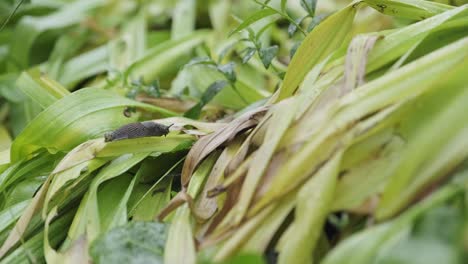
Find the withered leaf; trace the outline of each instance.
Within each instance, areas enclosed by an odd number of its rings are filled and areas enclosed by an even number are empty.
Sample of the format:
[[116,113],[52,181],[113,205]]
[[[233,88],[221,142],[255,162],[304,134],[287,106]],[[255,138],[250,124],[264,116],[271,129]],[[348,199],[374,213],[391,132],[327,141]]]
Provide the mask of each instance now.
[[217,130],[213,133],[205,136],[196,142],[189,152],[184,164],[181,177],[181,185],[185,188],[188,184],[192,174],[199,163],[213,151],[224,143],[233,139],[239,132],[252,127],[258,124],[268,108],[266,107],[260,107],[260,108],[247,112],[234,120],[220,129]]

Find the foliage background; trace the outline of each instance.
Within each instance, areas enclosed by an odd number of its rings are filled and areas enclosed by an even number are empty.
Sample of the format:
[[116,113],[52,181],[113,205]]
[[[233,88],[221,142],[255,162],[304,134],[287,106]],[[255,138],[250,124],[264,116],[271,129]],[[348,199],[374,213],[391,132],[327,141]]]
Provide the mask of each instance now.
[[[0,263],[198,263],[461,263],[468,257],[467,164],[468,134],[466,104],[468,97],[468,5],[465,0],[437,1],[409,0],[317,1],[152,0],[3,0],[0,9],[0,109]],[[165,137],[139,137],[105,143],[104,134],[136,121],[148,121],[171,126],[171,132]]]

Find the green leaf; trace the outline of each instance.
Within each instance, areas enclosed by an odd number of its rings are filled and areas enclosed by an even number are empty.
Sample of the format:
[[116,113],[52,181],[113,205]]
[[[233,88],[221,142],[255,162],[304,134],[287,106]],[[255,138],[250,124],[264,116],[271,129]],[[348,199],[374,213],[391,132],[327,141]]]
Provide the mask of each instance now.
[[[346,159],[343,161],[342,170],[347,172],[340,179],[337,185],[336,194],[333,205],[333,211],[338,211],[347,209],[350,210],[358,208],[365,203],[366,199],[372,199],[373,195],[377,195],[382,189],[391,175],[395,167],[398,166],[400,155],[405,146],[405,142],[403,138],[397,134],[394,134],[393,129],[389,128],[370,137],[357,144],[350,147],[345,155]],[[363,153],[368,153],[368,156],[357,162],[352,165],[348,165],[349,160],[353,160]],[[408,114],[404,110],[401,115]],[[377,155],[379,155],[378,159],[373,158]]]
[[[457,251],[455,247],[446,244],[440,241],[434,240],[415,238],[405,238],[393,247],[387,250],[381,255],[377,259],[374,263],[381,264],[437,264],[441,263],[450,264],[459,264],[464,262],[460,256],[462,253]],[[420,252],[426,252],[423,254]]]
[[[265,258],[258,254],[248,253],[241,253],[237,255],[226,260],[221,263],[225,264],[266,264]],[[215,264],[220,262],[215,262],[208,260],[203,260],[202,259],[201,264]]]
[[[123,155],[115,159],[107,166],[100,170],[91,183],[87,192],[81,202],[79,210],[75,216],[68,235],[71,241],[76,241],[81,235],[86,235],[88,242],[93,242],[97,237],[105,232],[109,228],[117,225],[127,221],[125,215],[122,219],[122,213],[126,214],[127,204],[129,193],[123,192],[117,192],[114,197],[119,197],[118,201],[108,201],[109,203],[116,202],[118,204],[109,204],[109,208],[101,209],[100,208],[106,200],[101,198],[101,203],[99,203],[100,192],[99,191],[100,185],[107,181],[114,179],[118,177],[123,177],[124,173],[147,157],[151,153],[140,153]],[[112,215],[117,216],[115,219],[109,219],[107,214],[103,220],[99,211],[105,210]],[[122,182],[116,181],[119,186],[126,189],[126,185],[121,185]],[[52,216],[52,210],[48,217]]]
[[171,39],[179,39],[189,35],[193,32],[195,28],[197,9],[197,0],[178,0],[173,12],[171,30]]
[[[15,137],[22,132],[27,125],[39,114],[42,110],[41,106],[40,106],[31,99],[27,98],[19,91],[19,98],[21,98],[21,101],[17,103],[15,102],[10,102],[10,125],[12,132],[13,137]],[[15,88],[14,84],[12,87]]]
[[258,226],[254,227],[253,233],[249,234],[238,240],[240,245],[242,249],[240,252],[256,252],[258,253],[266,251],[266,256],[268,256],[270,261],[273,254],[273,249],[268,247],[270,243],[275,236],[278,231],[282,232],[281,231],[281,226],[285,221],[289,221],[287,217],[291,215],[295,205],[295,199],[294,195],[289,195],[274,205],[275,209],[266,214],[262,221],[258,223]]
[[205,56],[203,57],[196,57],[190,60],[184,67],[190,67],[196,65],[216,65],[216,63],[209,57]]
[[9,191],[5,201],[5,208],[25,201],[30,199],[44,182],[46,177],[44,176],[40,176],[33,178],[28,178],[16,184],[11,189],[11,191]]
[[66,34],[60,37],[56,42],[47,62],[45,64],[44,71],[53,79],[57,80],[62,76],[64,63],[78,52],[80,48],[82,48],[85,43],[87,39],[87,32],[83,31],[78,31],[71,34]]
[[[175,212],[169,228],[167,240],[164,251],[164,263],[196,263],[196,255],[195,242],[193,238],[193,232],[191,226],[191,218],[190,209],[186,203],[181,206]],[[218,156],[215,152],[203,161],[194,173],[188,187],[187,194],[194,199],[195,199],[200,192],[202,187],[212,168]]]
[[[416,221],[412,231],[412,235],[419,238],[428,239],[433,239],[450,244],[457,244],[463,236],[462,232],[465,218],[464,213],[464,205],[462,199],[455,199],[452,203],[431,210],[426,213]],[[440,226],[444,226],[444,228],[440,228]]]
[[301,5],[304,9],[309,15],[310,17],[314,17],[316,8],[317,0],[301,0],[300,3]]
[[41,106],[42,108],[46,108],[54,103],[58,100],[67,95],[71,93],[55,81],[40,73],[40,71],[36,69],[37,70],[31,70],[27,72],[23,72],[17,80],[16,85],[21,91],[31,99]]
[[369,56],[367,70],[369,72],[373,71],[387,64],[405,54],[406,51],[414,45],[428,36],[430,32],[434,31],[445,23],[454,18],[460,16],[465,16],[468,12],[468,6],[465,5],[439,14],[419,22],[410,25],[395,31],[390,31],[386,34],[384,34],[384,38],[376,44]]
[[20,103],[24,100],[25,96],[15,88],[15,83],[18,77],[18,74],[14,73],[8,73],[0,75],[0,95],[6,100],[13,103]]
[[258,11],[253,14],[246,19],[237,27],[230,33],[230,36],[241,31],[242,30],[246,28],[252,24],[264,18],[278,13],[274,10],[270,8],[266,8]]
[[146,37],[147,33],[146,30],[147,24],[145,12],[139,12],[138,14],[125,24],[120,36],[120,37],[108,43],[109,57],[109,68],[117,71],[122,72],[135,61],[143,57],[146,49]]
[[70,59],[62,65],[62,70],[61,74],[58,78],[58,81],[70,89],[71,88],[78,83],[88,78],[104,72],[108,69],[108,62],[110,54],[107,46],[100,46],[76,56]]
[[157,98],[161,97],[161,89],[159,80],[155,80],[149,85],[145,87],[145,93],[152,97]]
[[47,148],[50,152],[64,151],[69,150],[84,141],[91,138],[100,136],[109,131],[136,120],[133,118],[128,118],[124,116],[123,111],[126,107],[137,107],[151,111],[155,111],[167,116],[172,114],[170,112],[160,108],[141,103],[128,99],[122,97],[109,91],[98,89],[89,88],[87,89],[82,89],[59,100],[38,115],[13,142],[11,150],[11,159],[13,162],[25,158],[41,148]]
[[[443,263],[452,264],[463,263],[463,250],[459,242],[463,239],[463,221],[466,220],[463,210],[463,204],[452,203],[447,205],[441,206],[428,211],[414,221],[413,228],[409,235],[401,239],[396,243],[377,257],[376,263],[383,264],[391,263],[412,264],[432,264]],[[427,252],[421,255],[420,252]],[[462,198],[457,200],[461,202]]]
[[[295,42],[291,48],[290,53],[290,57],[293,58],[297,50],[301,44],[301,42],[296,42],[296,44]],[[284,80],[284,77],[283,78]]]
[[[0,151],[4,151],[9,149],[11,145],[12,140],[10,134],[5,125],[0,125]],[[0,166],[1,168],[2,161],[1,161],[2,159],[0,157]],[[1,169],[0,170],[1,172]]]
[[414,206],[410,209],[394,220],[383,223],[364,230],[355,234],[338,244],[326,257],[322,263],[327,264],[337,264],[346,263],[351,259],[357,263],[374,263],[375,259],[380,251],[385,252],[387,246],[391,246],[396,238],[396,242],[409,231],[414,221],[424,213],[433,208],[462,193],[464,189],[459,186],[447,185],[420,203]]
[[8,23],[10,20],[15,14],[20,7],[23,3],[24,1],[22,0],[17,3],[15,8],[10,13],[7,18],[6,18],[2,24],[0,24],[0,31],[2,31]]
[[160,153],[182,150],[190,147],[194,141],[194,137],[189,135],[170,135],[166,137],[147,137],[130,139],[108,142],[105,146],[94,154],[98,157],[113,157],[129,153],[152,152],[162,152]]
[[281,11],[284,12],[286,11],[287,1],[288,0],[281,0]]
[[234,62],[230,62],[224,65],[218,66],[218,70],[223,73],[227,80],[232,83],[236,82],[237,76],[236,78],[235,68],[236,64]]
[[295,21],[295,25],[294,23],[289,24],[288,29],[288,33],[289,37],[292,37],[297,30],[298,29],[297,25],[300,25],[305,18],[307,18],[307,16],[299,18],[298,17]]
[[[333,117],[332,122],[326,122],[317,129],[316,133],[307,132],[307,139],[301,149],[288,159],[276,173],[269,189],[252,210],[258,210],[276,198],[283,196],[289,189],[299,185],[302,179],[306,178],[310,172],[332,153],[334,149],[339,149],[339,145],[350,139],[340,133],[349,133],[353,135],[360,134],[359,130],[368,131],[364,127],[356,126],[357,131],[349,130],[357,121],[387,106],[396,105],[403,100],[411,98],[427,91],[436,85],[441,85],[451,76],[457,84],[465,75],[461,75],[462,70],[468,62],[459,54],[465,54],[468,50],[467,42],[468,37],[445,47],[384,76],[366,84],[360,87],[356,92],[342,98],[340,102],[341,108]],[[397,201],[387,200],[394,205],[401,206],[400,202],[407,198],[402,197],[400,193],[392,191],[392,195],[387,197],[398,197]],[[408,185],[400,186],[401,182],[397,181],[399,185],[393,190],[400,190]],[[386,212],[394,212],[396,207],[391,208],[384,207]],[[290,140],[294,141],[298,138],[295,134]],[[331,120],[326,116],[322,116],[323,120]],[[413,175],[405,173],[403,177],[409,177]],[[340,143],[338,137],[346,141]],[[450,118],[462,118],[458,115]],[[310,122],[316,127],[318,123]],[[445,75],[447,79],[440,79]],[[426,152],[419,152],[421,155]]]
[[[184,68],[173,82],[172,92],[180,95],[184,93],[187,88],[191,97],[199,98],[208,87],[215,82],[220,80],[224,80],[225,76],[217,69],[211,65],[195,65],[191,67]],[[270,94],[244,80],[245,71],[239,71],[237,75],[237,79],[235,86],[231,85],[226,87],[213,99],[213,103],[231,109],[239,110],[245,107],[249,104],[262,99]],[[242,69],[241,65],[238,69]]]
[[[401,161],[398,167],[391,177],[382,194],[376,216],[380,219],[388,218],[406,207],[428,185],[445,176],[447,172],[452,170],[468,156],[468,151],[465,150],[468,143],[466,139],[467,129],[463,106],[468,97],[466,90],[466,83],[468,79],[462,72],[454,67],[451,71],[432,84],[439,88],[418,100],[418,104],[424,111],[412,111],[400,122],[405,125],[399,131],[409,142],[400,156]],[[424,145],[426,151],[419,151]],[[443,87],[451,87],[447,89]]]
[[184,114],[184,116],[189,118],[196,119],[198,118],[201,113],[202,108],[214,98],[225,86],[229,84],[228,82],[224,80],[220,80],[215,82],[211,84],[203,94],[199,103],[198,103]]
[[19,64],[21,69],[27,68],[30,63],[30,55],[32,46],[41,33],[46,31],[62,29],[76,24],[84,19],[88,12],[103,4],[104,0],[86,0],[82,1],[76,1],[69,5],[65,5],[62,9],[47,16],[40,16],[36,17],[32,16],[27,16],[23,17],[16,27],[15,30],[15,35],[12,41],[11,49],[10,53],[13,59]]
[[[33,236],[22,243],[17,248],[12,251],[7,255],[3,257],[0,263],[27,263],[33,261],[41,262],[45,262],[44,257],[44,244],[43,246],[44,231],[41,230]],[[50,241],[52,246],[56,246],[63,241],[66,236],[66,232],[63,231],[69,227],[74,211],[70,211],[60,216],[56,221],[54,221],[51,225],[49,234],[51,238]]]
[[260,57],[262,62],[265,67],[265,68],[269,68],[271,62],[277,54],[278,53],[279,47],[276,45],[265,48],[261,48],[259,51],[259,57]]
[[[173,179],[170,174],[174,172],[173,170],[179,166],[183,160],[183,158],[174,164],[172,164],[171,159],[172,158],[166,159],[167,156],[158,156],[156,160],[148,159],[140,166],[137,177],[139,178],[140,184],[136,185],[129,202],[129,216],[135,221],[152,221],[158,214],[170,201]],[[147,179],[146,175],[151,176],[151,179],[159,178],[151,187],[144,183]],[[157,174],[166,171],[162,176]],[[167,155],[170,157],[176,156],[174,155]],[[153,164],[157,164],[160,166],[153,166]],[[165,162],[171,162],[169,163],[163,163]]]
[[160,44],[147,51],[143,57],[135,62],[126,70],[125,75],[126,76],[131,79],[137,79],[142,78],[144,82],[150,82],[155,79],[159,79],[161,80],[168,75],[177,72],[180,66],[184,65],[185,62],[189,60],[189,56],[192,50],[206,40],[210,33],[209,31],[204,31],[200,30],[180,39],[167,41]]
[[127,204],[131,193],[135,184],[136,178],[131,174],[125,173],[119,177],[107,181],[103,183],[98,192],[97,197],[99,212],[100,225],[101,227],[100,232],[105,233],[113,228],[127,223],[128,219],[127,212]]
[[273,18],[268,20],[272,21],[270,22],[264,26],[259,30],[257,32],[254,39],[255,39],[255,43],[261,43],[261,38],[266,31],[272,26],[275,25],[278,19],[279,18]]
[[327,15],[325,14],[320,14],[313,17],[311,22],[310,23],[307,28],[307,32],[310,32],[326,18],[327,18]]
[[295,218],[293,222],[284,233],[279,242],[279,263],[286,263],[290,260],[293,259],[299,263],[313,263],[312,254],[319,238],[334,197],[339,168],[341,161],[342,153],[338,153],[330,160],[308,181],[301,187],[297,195],[296,200]]
[[365,3],[382,13],[393,16],[421,20],[441,13],[450,10],[455,7],[449,5],[438,3],[433,1],[415,0],[364,0]]
[[11,205],[4,209],[0,212],[0,229],[2,232],[14,224],[14,223],[20,216],[29,203],[29,200],[24,200],[24,201]]
[[297,50],[297,52],[292,59],[285,76],[284,81],[280,89],[277,101],[281,100],[292,95],[303,80],[307,73],[317,64],[342,45],[344,41],[350,33],[354,17],[356,13],[356,7],[352,5],[332,15],[320,24],[310,33],[307,36]]
[[240,254],[224,262],[227,264],[262,264],[266,263],[264,259],[261,255],[253,254]]
[[10,186],[14,185],[18,182],[25,179],[30,179],[37,176],[46,175],[53,169],[54,163],[61,155],[53,156],[55,155],[40,155],[27,161],[19,162],[16,163],[11,166],[0,175],[0,192],[6,190]]
[[257,50],[253,47],[249,47],[242,51],[243,54],[242,59],[242,63],[244,64],[246,63],[253,57]]
[[98,238],[90,247],[90,254],[94,263],[98,264],[111,263],[121,264],[128,263],[163,263],[163,255],[164,247],[167,235],[166,225],[161,223],[147,222],[133,222],[124,226],[118,227]]

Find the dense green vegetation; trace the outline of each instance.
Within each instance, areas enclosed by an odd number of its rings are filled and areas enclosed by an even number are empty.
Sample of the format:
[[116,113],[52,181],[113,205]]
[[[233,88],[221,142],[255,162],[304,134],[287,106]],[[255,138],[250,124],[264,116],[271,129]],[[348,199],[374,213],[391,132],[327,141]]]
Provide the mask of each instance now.
[[464,263],[468,257],[468,5],[466,0],[362,0],[358,1],[274,0],[267,1],[203,0],[4,0],[0,2],[0,196],[0,263],[286,263],[363,264]]

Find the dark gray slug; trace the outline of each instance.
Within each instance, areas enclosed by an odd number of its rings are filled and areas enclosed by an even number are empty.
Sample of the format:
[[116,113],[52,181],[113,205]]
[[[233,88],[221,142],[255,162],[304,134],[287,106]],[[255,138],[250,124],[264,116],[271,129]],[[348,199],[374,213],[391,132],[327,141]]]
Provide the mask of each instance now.
[[123,126],[111,132],[106,133],[104,136],[106,142],[114,141],[118,140],[135,138],[167,135],[169,133],[169,129],[173,124],[168,126],[150,121],[142,122],[131,123]]

